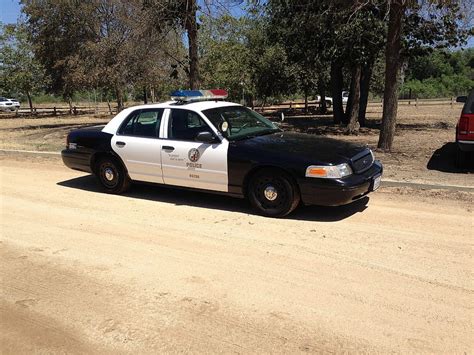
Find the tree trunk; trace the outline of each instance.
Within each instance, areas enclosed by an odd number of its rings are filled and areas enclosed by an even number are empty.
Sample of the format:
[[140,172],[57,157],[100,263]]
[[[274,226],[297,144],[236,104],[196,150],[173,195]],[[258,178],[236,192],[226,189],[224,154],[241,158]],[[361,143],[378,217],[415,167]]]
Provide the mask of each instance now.
[[320,84],[319,85],[319,90],[321,99],[320,108],[321,114],[326,114],[327,112],[326,92],[324,85]]
[[26,89],[26,94],[28,101],[30,109],[30,113],[33,113],[33,106],[30,92],[27,90]]
[[305,87],[304,92],[304,111],[306,115],[308,112],[308,91],[307,87]]
[[361,127],[364,127],[366,123],[366,115],[369,93],[370,88],[370,84],[373,68],[374,62],[370,60],[370,62],[363,66],[361,75],[360,88],[360,93],[359,116],[359,122]]
[[113,111],[109,100],[107,97],[107,103],[109,111],[109,114],[112,115],[113,113]]
[[69,108],[69,114],[72,115],[73,113],[72,97],[73,96],[69,95],[67,96],[67,100]]
[[342,65],[337,62],[331,62],[331,90],[333,101],[333,118],[334,124],[340,124],[344,119],[344,115],[342,99],[343,81]]
[[196,18],[196,13],[197,7],[196,0],[187,0],[187,11],[185,23],[185,26],[187,33],[189,45],[189,85],[191,90],[198,89],[200,85],[199,63],[198,52],[198,30]]
[[353,70],[351,84],[352,101],[350,107],[350,111],[346,112],[347,117],[349,122],[348,123],[346,133],[351,134],[358,133],[360,126],[358,120],[360,101],[360,90],[361,78],[362,66],[357,63]]
[[116,90],[117,109],[117,113],[122,111],[124,107],[123,92],[122,88],[121,87],[117,87]]
[[399,67],[401,44],[402,16],[404,16],[405,8],[405,4],[404,0],[392,0],[390,8],[387,41],[385,56],[386,60],[385,83],[382,123],[378,144],[378,147],[386,151],[391,151],[395,133],[398,103],[398,85]]
[[147,104],[148,102],[148,93],[146,85],[143,89],[144,100],[144,104]]

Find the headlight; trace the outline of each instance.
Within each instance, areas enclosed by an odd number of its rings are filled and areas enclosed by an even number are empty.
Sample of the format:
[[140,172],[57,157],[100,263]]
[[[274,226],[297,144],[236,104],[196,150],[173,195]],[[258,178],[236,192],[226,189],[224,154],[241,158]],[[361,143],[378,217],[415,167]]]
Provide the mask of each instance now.
[[306,170],[305,177],[326,178],[342,178],[351,175],[353,172],[351,168],[348,164],[345,163],[334,166],[319,166],[315,165],[309,166]]

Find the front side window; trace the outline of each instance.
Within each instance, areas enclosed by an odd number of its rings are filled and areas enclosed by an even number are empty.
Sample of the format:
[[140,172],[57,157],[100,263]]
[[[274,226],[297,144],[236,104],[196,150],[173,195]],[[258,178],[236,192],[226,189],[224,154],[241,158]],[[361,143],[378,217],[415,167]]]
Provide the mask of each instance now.
[[168,130],[168,139],[190,141],[194,141],[198,134],[198,133],[206,131],[208,132],[212,132],[206,122],[196,113],[192,111],[181,109],[172,109],[170,114]]
[[231,140],[236,140],[249,138],[261,135],[269,134],[280,131],[280,130],[274,123],[252,110],[242,106],[230,106],[204,110],[203,114],[211,121],[214,126],[218,128],[227,139]]
[[126,120],[120,129],[118,134],[122,135],[143,137],[158,138],[161,120],[163,113],[163,109],[144,109],[133,112]]

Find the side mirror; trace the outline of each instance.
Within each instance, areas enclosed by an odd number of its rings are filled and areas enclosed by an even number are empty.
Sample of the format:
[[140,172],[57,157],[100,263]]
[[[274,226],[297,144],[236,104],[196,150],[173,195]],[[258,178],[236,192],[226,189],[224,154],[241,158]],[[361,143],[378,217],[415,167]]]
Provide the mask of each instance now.
[[456,102],[463,103],[465,103],[467,100],[467,96],[459,96],[456,98]]
[[217,141],[217,140],[213,133],[207,131],[203,131],[198,133],[195,140],[199,142],[208,143],[216,143]]

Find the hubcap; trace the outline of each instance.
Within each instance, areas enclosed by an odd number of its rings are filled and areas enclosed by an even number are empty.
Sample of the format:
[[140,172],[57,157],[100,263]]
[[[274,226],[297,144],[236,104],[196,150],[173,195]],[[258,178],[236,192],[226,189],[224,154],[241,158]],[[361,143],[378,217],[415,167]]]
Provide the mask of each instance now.
[[114,173],[112,169],[110,168],[106,168],[104,172],[104,174],[105,178],[109,181],[112,181],[114,178]]
[[270,185],[266,187],[264,191],[264,195],[267,200],[272,201],[276,200],[276,199],[278,195],[277,190],[272,186]]

